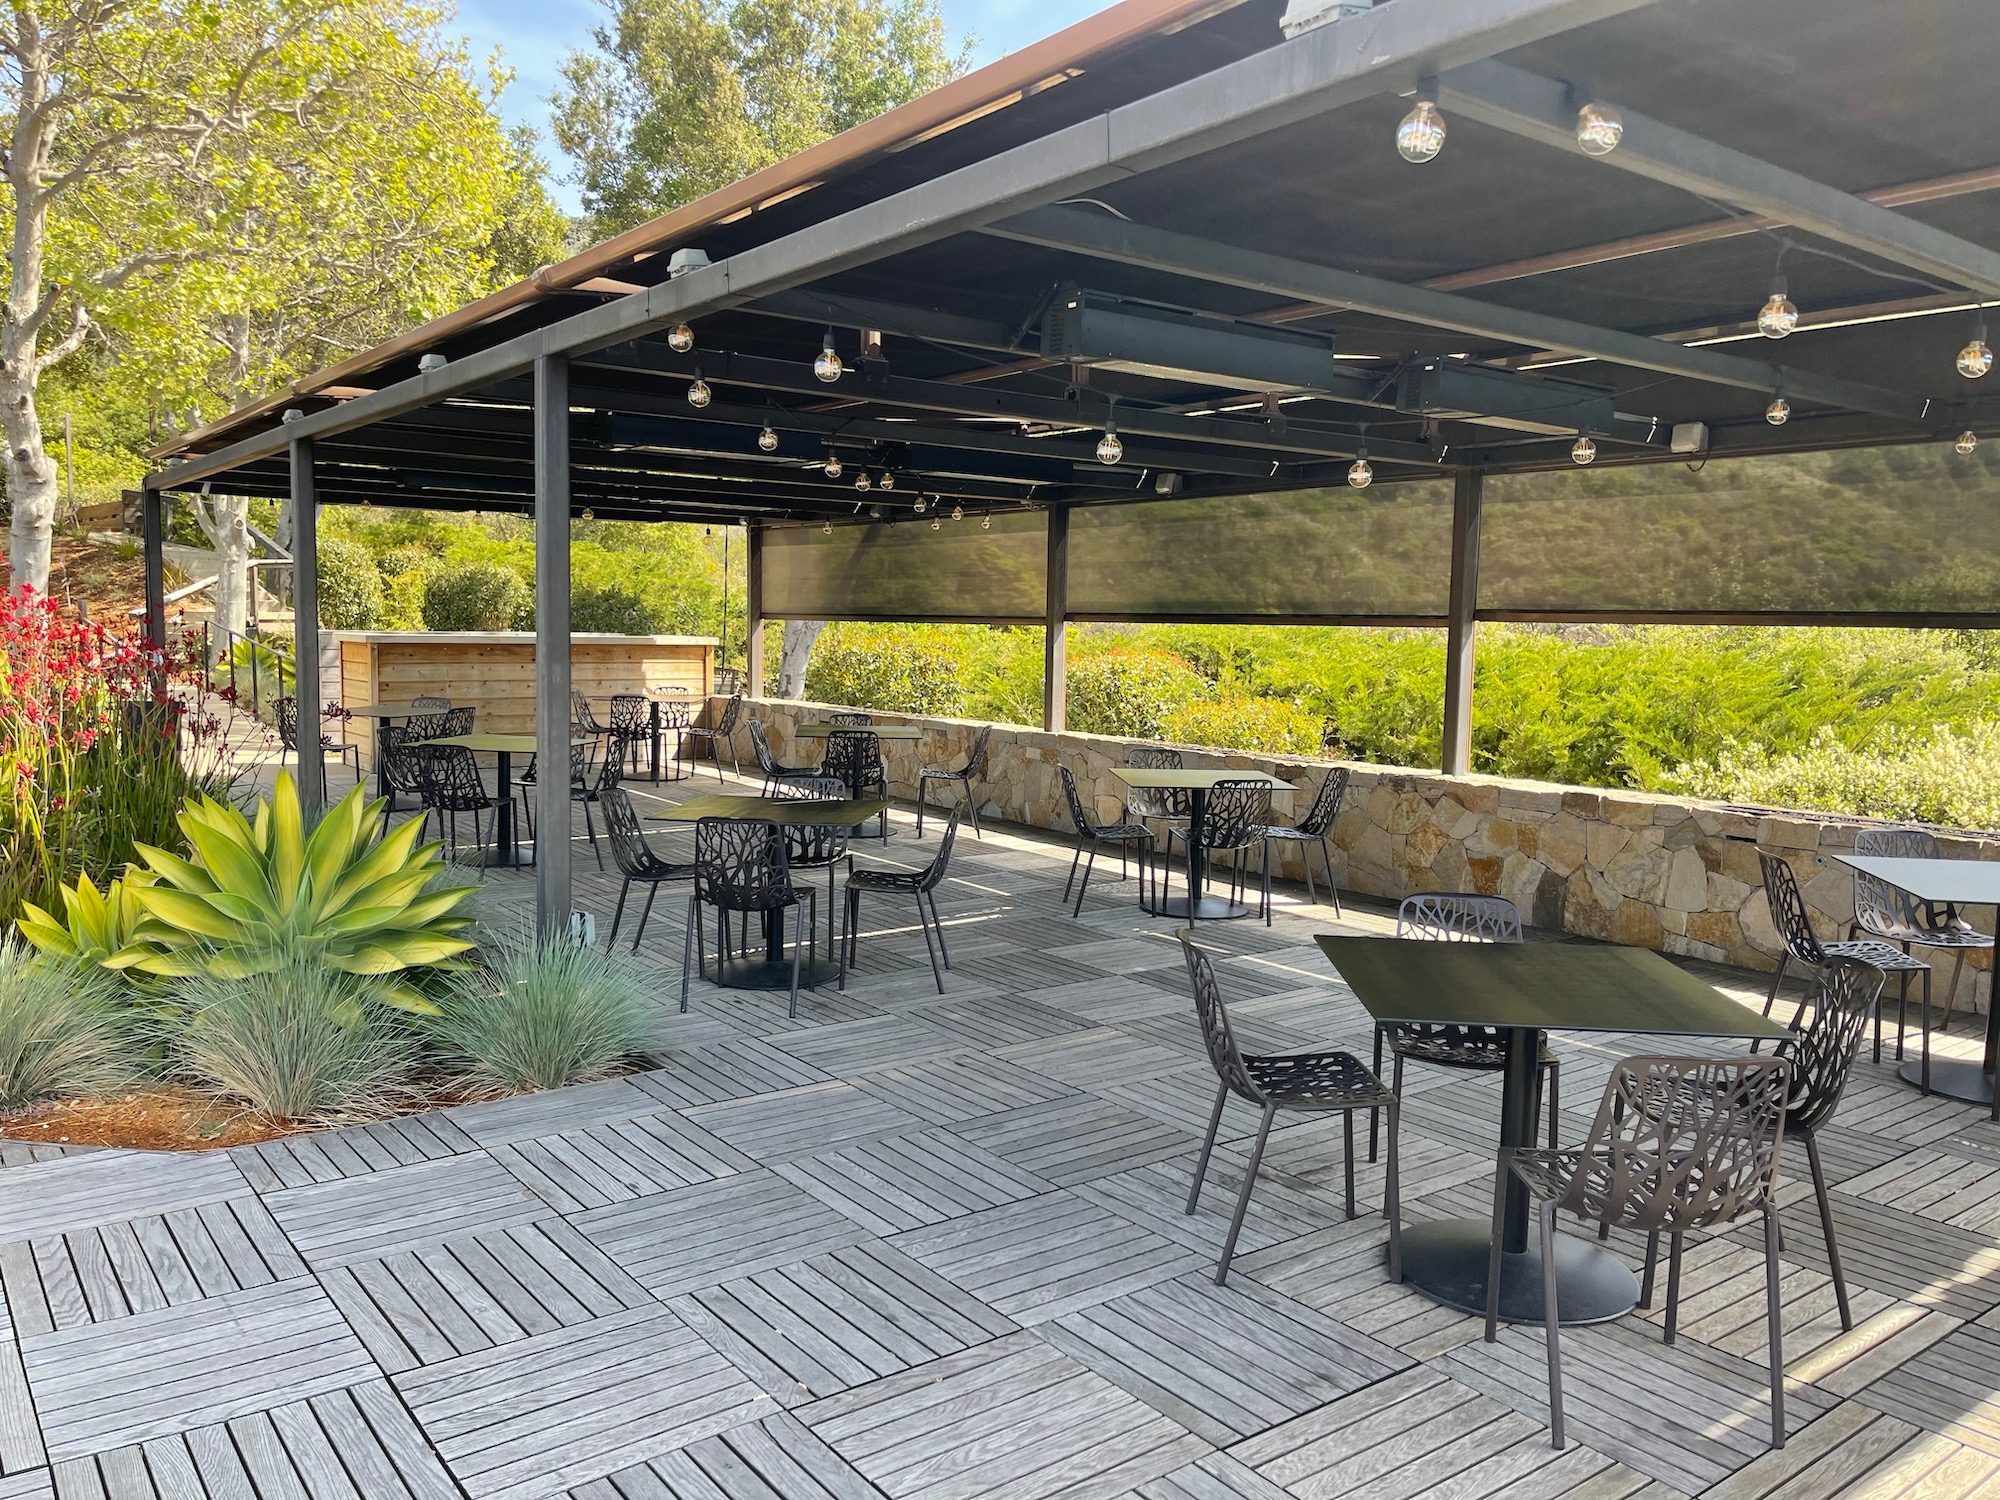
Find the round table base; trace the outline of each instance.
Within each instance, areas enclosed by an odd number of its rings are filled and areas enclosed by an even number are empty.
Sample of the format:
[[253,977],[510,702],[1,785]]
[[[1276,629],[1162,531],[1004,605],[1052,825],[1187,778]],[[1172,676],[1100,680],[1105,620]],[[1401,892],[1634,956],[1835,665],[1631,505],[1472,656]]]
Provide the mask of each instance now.
[[[1200,899],[1194,914],[1197,920],[1225,920],[1254,915],[1256,908],[1224,898],[1204,895]],[[1150,915],[1186,918],[1189,914],[1188,897],[1181,895],[1154,901],[1152,905],[1145,908]]]
[[[1490,1220],[1463,1219],[1411,1224],[1402,1231],[1403,1280],[1443,1304],[1482,1316],[1485,1312],[1491,1238]],[[1560,1233],[1555,1238],[1559,1321],[1566,1326],[1614,1320],[1637,1305],[1639,1281],[1618,1257],[1591,1240]],[[1529,1251],[1503,1254],[1499,1316],[1503,1321],[1540,1324],[1544,1318],[1541,1254],[1531,1231]]]
[[[792,982],[793,965],[791,957],[779,959],[732,957],[718,978],[712,966],[709,976],[726,988],[789,992]],[[799,986],[803,989],[837,981],[839,970],[838,962],[807,957],[799,964]]]
[[[1995,1088],[1993,1076],[1976,1063],[1938,1058],[1933,1056],[1930,1067],[1932,1093],[1983,1106],[1990,1106],[1994,1101]],[[1920,1058],[1911,1058],[1899,1068],[1898,1073],[1903,1080],[1915,1086],[1922,1087],[1922,1064]]]

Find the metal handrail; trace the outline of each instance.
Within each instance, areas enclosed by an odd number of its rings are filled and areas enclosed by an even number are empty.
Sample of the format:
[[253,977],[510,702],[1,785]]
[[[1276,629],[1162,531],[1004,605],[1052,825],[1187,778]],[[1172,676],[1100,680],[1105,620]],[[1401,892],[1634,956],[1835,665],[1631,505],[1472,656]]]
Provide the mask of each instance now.
[[232,696],[240,701],[235,645],[239,640],[251,646],[249,670],[252,717],[261,719],[257,663],[255,657],[257,651],[267,652],[277,664],[277,687],[281,697],[285,692],[287,668],[295,684],[297,676],[296,661],[290,654],[253,636],[235,631],[212,620],[203,621],[203,657],[212,670],[215,660],[214,645],[217,632],[222,636],[229,670],[229,684]]

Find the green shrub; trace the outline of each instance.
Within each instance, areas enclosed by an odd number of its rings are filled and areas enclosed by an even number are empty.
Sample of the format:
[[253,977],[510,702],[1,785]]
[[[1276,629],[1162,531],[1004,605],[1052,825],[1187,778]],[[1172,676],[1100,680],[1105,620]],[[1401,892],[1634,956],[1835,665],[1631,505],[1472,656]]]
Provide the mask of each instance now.
[[374,555],[382,596],[381,629],[418,629],[423,627],[422,605],[430,575],[437,570],[439,561],[435,554],[418,546],[398,546]]
[[174,995],[183,1018],[169,1036],[177,1072],[195,1086],[241,1102],[260,1115],[275,1121],[333,1121],[371,1117],[386,1112],[405,1091],[413,1053],[410,1038],[389,1019],[380,979],[340,972],[295,955],[275,968],[239,979],[205,974],[183,982]]
[[953,717],[964,713],[969,660],[964,638],[926,626],[834,624],[821,633],[808,669],[806,695],[813,700],[904,713]]
[[1068,726],[1076,732],[1150,739],[1166,738],[1168,721],[1208,694],[1210,684],[1184,656],[1120,642],[1070,664],[1067,677]]
[[532,593],[517,571],[500,564],[484,563],[432,574],[425,583],[421,618],[426,629],[436,631],[496,631],[514,628],[517,617],[533,607]]
[[1875,745],[1856,750],[1843,745],[1834,726],[1823,726],[1802,749],[1775,755],[1767,751],[1730,747],[1711,760],[1684,765],[1671,779],[1677,789],[1698,797],[1984,830],[2000,830],[2000,724],[1986,723],[1959,733],[1942,724],[1923,732],[1891,729]]
[[657,979],[619,954],[556,937],[495,943],[490,950],[490,967],[459,976],[442,999],[439,1014],[424,1023],[431,1038],[476,1087],[511,1090],[549,1089],[608,1076],[653,1044],[660,1005]]
[[1194,701],[1168,718],[1164,738],[1178,743],[1278,754],[1309,755],[1317,752],[1321,743],[1321,718],[1280,699],[1243,696]]
[[580,586],[573,590],[571,606],[571,629],[575,632],[601,632],[626,635],[668,634],[666,622],[660,619],[652,603],[630,588]]
[[0,1108],[14,1108],[46,1098],[103,1092],[129,1080],[135,1071],[128,1062],[126,1026],[102,973],[38,957],[12,938],[0,939]]
[[318,561],[318,614],[322,627],[339,630],[371,630],[379,625],[384,604],[381,577],[367,548],[360,543],[336,537],[321,540]]

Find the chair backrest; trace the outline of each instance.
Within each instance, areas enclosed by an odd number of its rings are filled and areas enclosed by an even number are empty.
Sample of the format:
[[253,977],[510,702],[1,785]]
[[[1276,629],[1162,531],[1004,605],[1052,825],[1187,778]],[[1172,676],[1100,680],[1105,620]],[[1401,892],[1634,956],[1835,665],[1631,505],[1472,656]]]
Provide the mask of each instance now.
[[748,733],[759,769],[766,777],[773,777],[779,774],[778,764],[768,742],[767,734],[763,722],[753,717],[748,724]]
[[1350,768],[1338,767],[1328,772],[1323,780],[1307,813],[1296,825],[1301,832],[1313,837],[1322,837],[1330,833],[1349,783],[1351,775]]
[[[1190,795],[1187,790],[1174,788],[1131,788],[1126,797],[1129,814],[1141,819],[1185,819],[1192,813]],[[1174,770],[1185,769],[1181,751],[1156,745],[1136,745],[1128,747],[1127,764],[1128,768]]]
[[1208,955],[1194,944],[1189,928],[1176,930],[1189,974],[1195,1006],[1209,1058],[1219,1081],[1234,1094],[1262,1108],[1267,1098],[1252,1079],[1238,1048]]
[[418,795],[426,802],[439,809],[463,811],[485,806],[488,799],[474,752],[463,746],[431,745],[412,748],[409,756],[416,770]]
[[963,774],[970,778],[984,778],[993,726],[988,724],[980,727],[971,744]]
[[446,711],[452,708],[452,701],[448,696],[433,694],[419,694],[410,699],[410,707],[420,712],[433,713]]
[[622,875],[629,877],[649,876],[659,870],[664,864],[653,852],[645,837],[641,823],[628,794],[620,785],[602,788],[598,797],[615,863]]
[[715,727],[715,734],[726,739],[734,734],[741,719],[744,701],[742,693],[736,692],[726,702],[721,715]]
[[610,726],[613,732],[625,736],[644,736],[650,733],[651,700],[643,694],[613,694],[610,700]]
[[1270,823],[1273,788],[1264,781],[1219,781],[1207,790],[1201,826],[1194,831],[1196,841],[1202,848],[1226,850],[1239,848],[1255,842]]
[[288,751],[296,752],[298,748],[298,711],[296,697],[285,695],[273,700],[277,729],[283,748]]
[[[1870,874],[1856,870],[1854,874],[1854,900],[1857,924],[1871,935],[1895,941],[1904,941],[1945,918],[1929,904]],[[1929,831],[1915,827],[1857,829],[1855,840],[1855,854],[1895,858],[1943,858],[1941,842]]]
[[408,726],[378,723],[375,728],[375,751],[380,760],[380,769],[387,784],[399,793],[417,794],[420,789],[417,770],[407,747],[411,732]]
[[774,795],[782,799],[801,800],[849,800],[850,788],[841,777],[830,775],[792,775],[774,789]]
[[1524,940],[1519,911],[1511,901],[1500,897],[1451,893],[1426,893],[1405,898],[1399,906],[1395,937],[1444,941],[1518,943]]
[[836,726],[863,727],[872,725],[874,721],[872,714],[861,712],[839,712],[829,715],[829,722]]
[[613,746],[610,753],[606,753],[597,761],[595,775],[589,783],[589,795],[594,798],[600,795],[605,789],[621,785],[626,757]]
[[696,824],[695,887],[697,897],[708,904],[739,911],[766,911],[790,905],[795,901],[784,844],[778,824],[767,819],[700,818]]
[[[780,824],[785,839],[787,859],[795,866],[820,866],[845,857],[853,834],[852,828],[846,825]],[[795,777],[782,784],[777,794],[788,800],[817,801],[844,801],[850,798],[850,785],[837,776]]]
[[1734,1219],[1771,1203],[1793,1066],[1783,1057],[1711,1058],[1636,1056],[1616,1062],[1583,1150],[1585,1159],[1563,1204],[1589,1217],[1612,1220],[1632,1229],[1676,1233]]
[[1778,935],[1791,959],[1815,968],[1824,968],[1826,955],[1811,925],[1809,912],[1793,872],[1784,860],[1760,849],[1759,858],[1771,919]]
[[598,720],[587,697],[581,690],[572,688],[571,692],[572,708],[572,722],[586,733],[602,733],[607,727]]
[[1128,748],[1127,767],[1154,769],[1184,769],[1182,753],[1175,749],[1152,745],[1136,745]]
[[1810,1019],[1775,1049],[1777,1056],[1788,1059],[1793,1067],[1787,1127],[1796,1131],[1813,1131],[1834,1113],[1865,1035],[1868,1021],[1886,979],[1881,971],[1857,959],[1829,956],[1810,1004]]
[[1069,815],[1079,835],[1089,836],[1099,825],[1086,809],[1071,768],[1064,764],[1058,764],[1058,771]]
[[879,737],[867,730],[839,729],[829,732],[825,739],[825,749],[820,769],[822,775],[839,777],[851,788],[856,788],[865,780],[872,780],[883,771]]
[[473,733],[475,724],[476,706],[461,706],[444,711],[439,717],[441,729],[433,738],[456,737]]
[[918,882],[918,890],[928,893],[935,890],[946,876],[963,812],[963,804],[952,809],[935,855],[929,866],[924,870]]
[[1855,835],[1855,854],[1883,857],[1936,859],[1943,857],[1942,846],[1936,835],[1926,829],[1907,827],[1859,828]]

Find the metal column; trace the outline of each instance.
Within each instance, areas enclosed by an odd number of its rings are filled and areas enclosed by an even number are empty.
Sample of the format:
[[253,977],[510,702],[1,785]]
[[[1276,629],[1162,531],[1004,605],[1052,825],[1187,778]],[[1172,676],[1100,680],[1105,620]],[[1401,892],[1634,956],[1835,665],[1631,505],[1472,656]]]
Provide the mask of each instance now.
[[1060,733],[1066,728],[1066,635],[1069,514],[1067,507],[1057,504],[1047,510],[1047,554],[1045,610],[1045,648],[1043,728]]
[[572,907],[570,748],[571,731],[570,552],[571,503],[569,365],[563,356],[541,356],[534,364],[534,409],[535,521],[537,838],[536,843],[536,932],[545,937],[565,932]]
[[761,697],[764,691],[765,677],[765,621],[763,607],[764,534],[761,525],[753,523],[747,528],[746,553],[746,650],[744,690],[749,697]]
[[[310,438],[295,438],[290,445],[291,493],[294,521],[293,560],[294,653],[295,675],[293,695],[296,710],[298,782],[302,806],[309,818],[324,804],[319,635],[317,612],[317,544],[318,510],[313,465],[313,444]],[[256,587],[253,571],[249,586]]]
[[1451,564],[1441,766],[1446,774],[1465,774],[1471,770],[1472,708],[1480,530],[1484,473],[1476,469],[1463,469],[1456,474],[1453,503]]
[[164,651],[166,644],[164,558],[165,497],[149,484],[141,490],[141,513],[145,611],[144,616],[145,638],[154,651]]

